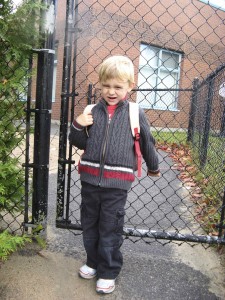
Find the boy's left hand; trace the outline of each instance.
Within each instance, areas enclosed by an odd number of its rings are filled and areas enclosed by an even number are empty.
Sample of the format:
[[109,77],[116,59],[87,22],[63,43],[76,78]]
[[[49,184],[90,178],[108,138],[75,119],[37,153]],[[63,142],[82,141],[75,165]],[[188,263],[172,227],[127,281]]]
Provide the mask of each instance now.
[[81,114],[77,117],[76,122],[80,125],[84,127],[89,126],[93,124],[93,117],[91,113],[87,114],[83,114],[83,113]]

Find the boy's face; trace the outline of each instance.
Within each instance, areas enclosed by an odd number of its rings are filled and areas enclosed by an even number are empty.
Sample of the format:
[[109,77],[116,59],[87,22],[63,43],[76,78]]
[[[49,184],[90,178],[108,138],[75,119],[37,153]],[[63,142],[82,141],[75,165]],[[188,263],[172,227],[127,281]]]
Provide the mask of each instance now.
[[131,91],[133,87],[133,83],[131,86],[128,81],[122,81],[119,79],[115,79],[117,78],[113,79],[109,79],[105,81],[100,83],[101,85],[101,94],[105,101],[110,105],[115,105],[117,104],[126,97],[127,93]]

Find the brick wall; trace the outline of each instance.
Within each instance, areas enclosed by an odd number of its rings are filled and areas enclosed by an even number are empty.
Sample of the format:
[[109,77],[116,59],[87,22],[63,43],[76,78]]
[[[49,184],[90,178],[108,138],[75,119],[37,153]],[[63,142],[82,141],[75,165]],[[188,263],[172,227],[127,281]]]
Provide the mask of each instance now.
[[[197,0],[165,1],[130,0],[129,2],[124,0],[110,2],[105,0],[79,1],[79,16],[76,34],[77,40],[76,75],[75,79],[76,89],[79,95],[76,99],[75,115],[79,114],[87,103],[87,96],[88,84],[92,83],[98,88],[97,70],[99,65],[105,57],[116,54],[127,55],[133,60],[135,67],[135,77],[137,81],[140,42],[182,53],[180,88],[190,88],[195,77],[202,79],[223,62],[225,57],[225,27],[223,21],[225,16],[225,12],[217,10]],[[147,113],[154,126],[158,127],[187,128],[190,102],[190,93],[179,92],[178,112],[170,111],[148,110]],[[60,115],[63,55],[65,14],[66,0],[60,0],[58,4],[56,40],[58,40],[58,55],[56,100],[52,108],[52,119],[59,119]]]

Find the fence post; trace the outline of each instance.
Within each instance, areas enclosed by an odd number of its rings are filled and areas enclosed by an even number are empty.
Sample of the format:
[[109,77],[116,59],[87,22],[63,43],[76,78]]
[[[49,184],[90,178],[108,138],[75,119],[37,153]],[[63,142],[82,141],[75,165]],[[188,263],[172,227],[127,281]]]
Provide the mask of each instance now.
[[[28,229],[25,224],[28,224],[29,220],[29,197],[30,197],[29,193],[30,189],[29,180],[29,174],[30,166],[29,168],[30,154],[30,131],[31,111],[31,104],[32,84],[32,77],[30,76],[29,75],[28,82],[27,100],[26,107],[26,142],[25,163],[24,165],[25,169],[25,196],[24,201],[25,199],[24,210],[24,225],[26,232]],[[31,73],[33,68],[33,59],[32,54],[29,59],[29,73]]]
[[196,77],[193,81],[193,90],[191,100],[191,104],[189,116],[188,134],[187,139],[188,142],[193,142],[194,127],[195,121],[196,110],[197,102],[197,88],[199,83],[199,79],[197,78]]
[[88,87],[88,104],[91,104],[92,102],[92,96],[93,98],[92,92],[93,88],[93,84],[89,84]]
[[50,139],[51,117],[52,95],[53,78],[54,56],[54,41],[55,19],[55,0],[44,0],[41,2],[47,5],[48,9],[42,12],[44,22],[40,26],[40,33],[44,41],[42,44],[42,49],[33,50],[38,54],[37,65],[36,96],[36,100],[34,112],[35,114],[34,141],[33,179],[32,222],[34,224],[41,223],[45,229],[47,216],[48,200],[48,190],[49,168],[49,153]]
[[70,92],[71,65],[72,49],[72,44],[73,22],[73,0],[67,0],[66,9],[66,24],[65,28],[64,51],[62,83],[61,105],[60,122],[59,145],[58,175],[57,192],[57,222],[62,222],[64,218],[64,207],[65,185],[66,181],[65,180],[66,165],[67,161],[66,159],[67,145],[68,117],[69,109],[69,98],[73,96]]
[[214,77],[209,77],[208,91],[207,102],[206,110],[205,115],[205,119],[203,135],[201,148],[200,157],[200,165],[201,169],[205,165],[207,158],[207,149],[208,145],[210,128],[211,116],[212,104],[214,84]]
[[221,137],[225,137],[225,108],[224,106],[222,117],[221,126],[220,131],[220,135]]
[[[223,201],[221,211],[221,215],[219,224],[216,226],[219,230],[218,237],[221,237],[224,229],[225,229],[224,223],[225,211],[225,188],[224,186]],[[225,237],[225,232],[224,234],[224,239]]]

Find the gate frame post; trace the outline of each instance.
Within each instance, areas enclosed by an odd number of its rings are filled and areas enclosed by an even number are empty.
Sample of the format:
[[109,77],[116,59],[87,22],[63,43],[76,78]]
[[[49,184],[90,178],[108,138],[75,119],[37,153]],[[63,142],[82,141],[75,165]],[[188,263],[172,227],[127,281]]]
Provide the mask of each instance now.
[[[33,172],[33,184],[32,207],[32,224],[40,224],[43,226],[42,230],[44,230],[47,222],[48,200],[49,163],[50,143],[51,115],[53,79],[55,46],[55,41],[54,37],[55,33],[55,18],[56,12],[55,8],[56,4],[56,0],[42,0],[42,3],[48,5],[48,10],[42,12],[43,21],[40,25],[40,33],[44,41],[42,45],[43,49],[34,49],[34,53],[38,53],[37,66],[36,91],[36,96],[35,109],[31,111],[35,113],[34,140],[34,149]],[[51,26],[47,28],[45,22],[49,24],[49,20]]]
[[75,94],[70,92],[70,83],[72,50],[73,18],[73,0],[67,0],[66,7],[66,24],[65,28],[64,51],[63,68],[62,83],[61,104],[60,123],[59,142],[58,167],[57,190],[57,202],[56,223],[64,222],[64,210],[65,186],[66,182],[65,178],[67,159],[66,161],[67,145],[68,117],[69,109],[69,98],[75,96]]

